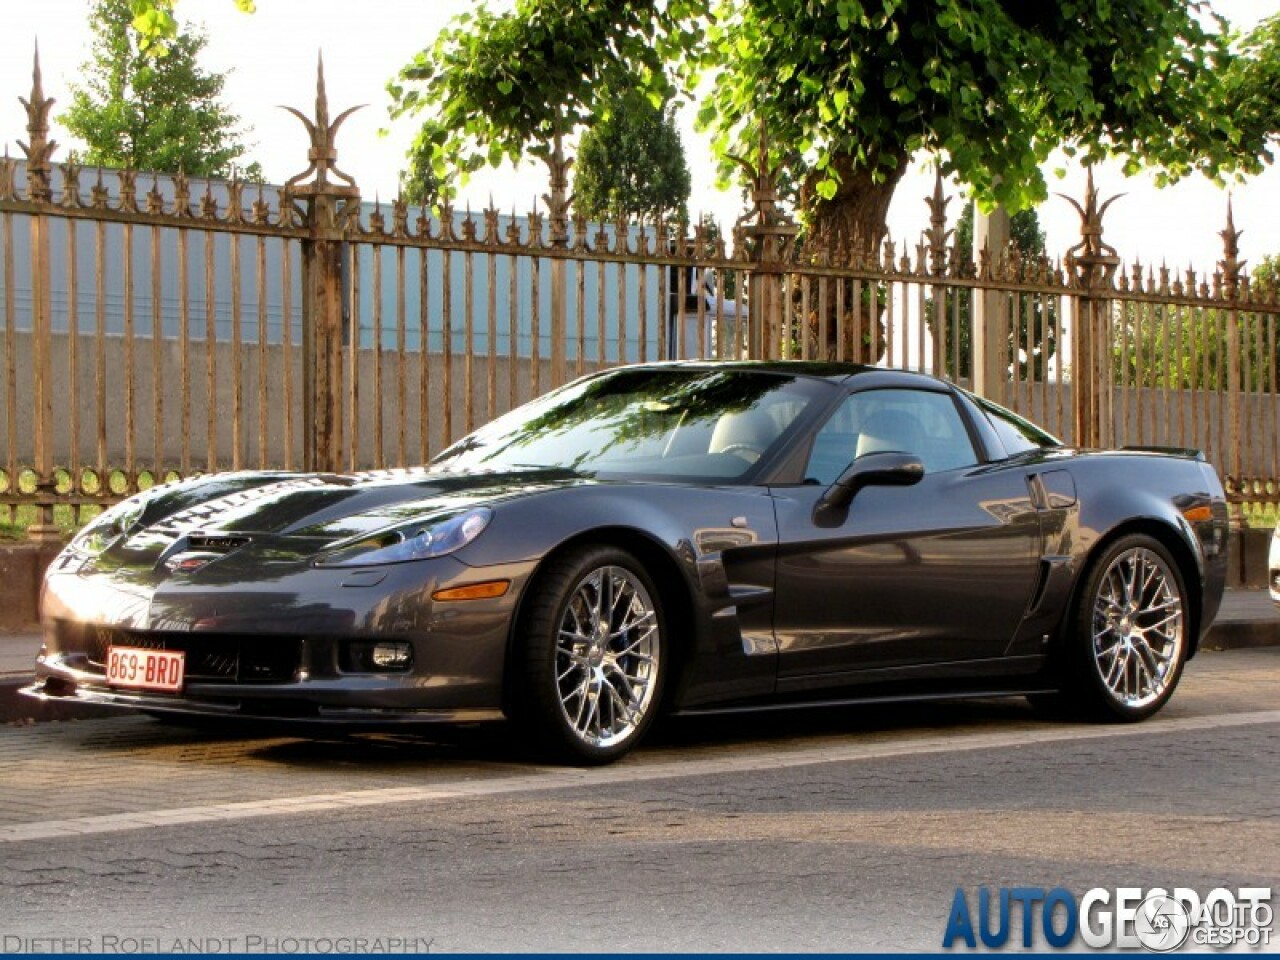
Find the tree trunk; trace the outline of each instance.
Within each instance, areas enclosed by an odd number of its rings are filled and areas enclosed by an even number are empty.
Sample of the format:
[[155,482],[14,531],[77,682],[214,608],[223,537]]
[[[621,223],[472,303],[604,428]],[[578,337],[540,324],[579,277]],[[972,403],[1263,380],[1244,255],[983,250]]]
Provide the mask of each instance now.
[[[838,154],[832,161],[840,180],[835,197],[824,201],[814,189],[821,176],[812,173],[802,188],[800,199],[808,220],[801,251],[803,258],[845,267],[874,253],[887,235],[887,214],[894,191],[908,167],[906,152],[893,157],[893,163],[883,180],[876,182],[864,166],[854,170],[852,156]],[[836,296],[831,294],[825,319],[812,310],[809,317],[809,333],[814,357],[873,363],[883,358],[886,341],[883,319],[883,293],[874,283],[861,284],[859,302],[854,302],[854,285],[848,281],[836,281],[843,284],[842,311],[837,313]]]
[[837,155],[832,158],[832,165],[840,179],[833,199],[824,200],[816,192],[816,184],[822,177],[817,172],[810,174],[801,190],[800,201],[807,214],[808,226],[805,236],[803,253],[810,254],[827,253],[832,264],[847,264],[856,250],[866,252],[883,241],[887,231],[887,213],[895,190],[907,168],[909,158],[905,153],[892,157],[893,163],[882,180],[876,183],[867,167],[853,168],[853,158],[848,155]]

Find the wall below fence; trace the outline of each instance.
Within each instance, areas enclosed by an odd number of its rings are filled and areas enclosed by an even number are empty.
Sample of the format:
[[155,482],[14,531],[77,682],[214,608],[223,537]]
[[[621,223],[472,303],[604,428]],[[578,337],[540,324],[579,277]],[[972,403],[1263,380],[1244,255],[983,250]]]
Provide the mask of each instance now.
[[[17,631],[31,628],[39,620],[38,603],[44,571],[57,555],[61,545],[45,544],[0,545],[0,582],[3,586],[0,605],[0,631]],[[33,661],[36,652],[32,650]]]
[[[1280,477],[1280,446],[1277,441],[1277,427],[1280,423],[1280,396],[1271,394],[1241,394],[1240,405],[1243,442],[1237,451],[1228,446],[1229,395],[1219,392],[1141,388],[1115,388],[1113,398],[1113,431],[1119,445],[1189,447],[1201,450],[1222,476],[1257,477]],[[1004,402],[1068,443],[1072,441],[1073,388],[1071,384],[1038,384],[1007,386]]]

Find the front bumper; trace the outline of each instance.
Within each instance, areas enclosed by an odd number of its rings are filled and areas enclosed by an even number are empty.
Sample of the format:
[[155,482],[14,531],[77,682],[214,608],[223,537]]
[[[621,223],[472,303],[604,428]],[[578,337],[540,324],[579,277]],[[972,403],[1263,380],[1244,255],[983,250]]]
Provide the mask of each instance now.
[[178,697],[138,692],[125,692],[91,684],[68,684],[60,679],[46,677],[20,689],[18,693],[42,702],[104,706],[163,714],[279,722],[291,725],[373,726],[439,723],[456,724],[502,720],[505,715],[501,709],[470,708],[458,709],[385,709],[354,706],[344,707],[327,706],[322,702],[303,700],[270,700],[257,695],[240,700],[228,699],[222,695],[206,698],[196,694]]
[[1273,532],[1269,545],[1268,570],[1268,584],[1270,596],[1273,602],[1280,605],[1280,524]]
[[[44,643],[36,662],[36,681],[21,692],[40,699],[199,715],[345,724],[472,721],[502,717],[504,662],[517,599],[530,570],[521,565],[473,569],[450,557],[358,571],[306,569],[284,577],[213,583],[170,579],[152,583],[94,570],[54,568],[46,579],[42,607]],[[144,691],[108,685],[105,673],[106,651],[112,645],[183,651],[186,656],[186,679],[179,693]],[[381,639],[409,644],[413,661],[406,671],[377,670],[353,660],[352,649]],[[437,589],[500,577],[512,580],[511,589],[501,598],[440,603],[430,598]]]

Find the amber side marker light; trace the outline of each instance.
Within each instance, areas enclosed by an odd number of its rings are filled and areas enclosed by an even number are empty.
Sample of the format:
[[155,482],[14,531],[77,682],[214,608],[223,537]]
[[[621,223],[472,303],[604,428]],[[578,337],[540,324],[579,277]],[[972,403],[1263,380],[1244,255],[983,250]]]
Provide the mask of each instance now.
[[431,598],[436,601],[454,601],[497,598],[503,596],[507,591],[510,585],[510,580],[495,580],[434,591]]
[[1186,520],[1193,523],[1200,522],[1207,522],[1212,520],[1212,511],[1210,506],[1206,505],[1201,505],[1183,510],[1182,514]]

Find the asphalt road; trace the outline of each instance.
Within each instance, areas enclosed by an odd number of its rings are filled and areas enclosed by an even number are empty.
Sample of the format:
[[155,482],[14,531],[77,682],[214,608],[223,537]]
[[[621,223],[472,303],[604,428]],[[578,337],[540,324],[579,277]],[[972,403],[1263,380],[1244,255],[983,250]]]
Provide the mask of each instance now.
[[1172,704],[1157,719],[1136,727],[1075,725],[1038,720],[1020,701],[828,711],[672,724],[654,744],[622,764],[591,772],[538,767],[510,746],[504,729],[463,730],[446,736],[370,735],[314,740],[278,735],[248,737],[173,730],[144,717],[0,727],[0,949],[173,949],[176,940],[211,951],[359,947],[353,938],[411,941],[418,950],[808,950],[939,949],[956,887],[1064,887],[1078,894],[1092,887],[1280,887],[1280,648],[1205,653],[1193,662]]

